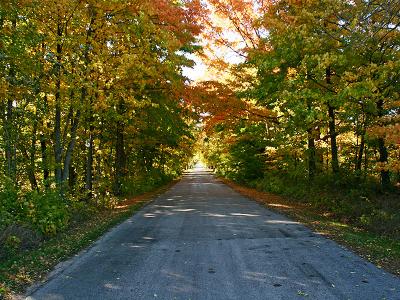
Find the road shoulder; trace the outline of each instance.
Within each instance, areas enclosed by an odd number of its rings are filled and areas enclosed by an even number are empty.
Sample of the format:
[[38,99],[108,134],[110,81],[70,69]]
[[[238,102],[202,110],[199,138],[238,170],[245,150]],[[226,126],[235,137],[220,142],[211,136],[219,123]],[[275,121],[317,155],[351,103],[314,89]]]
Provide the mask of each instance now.
[[240,194],[258,202],[270,209],[283,214],[306,225],[314,231],[344,246],[375,265],[397,276],[400,276],[400,241],[393,239],[385,238],[358,228],[352,227],[347,224],[341,223],[331,218],[326,214],[322,214],[309,205],[291,200],[285,197],[276,195],[240,185],[224,178],[218,178],[224,183]]

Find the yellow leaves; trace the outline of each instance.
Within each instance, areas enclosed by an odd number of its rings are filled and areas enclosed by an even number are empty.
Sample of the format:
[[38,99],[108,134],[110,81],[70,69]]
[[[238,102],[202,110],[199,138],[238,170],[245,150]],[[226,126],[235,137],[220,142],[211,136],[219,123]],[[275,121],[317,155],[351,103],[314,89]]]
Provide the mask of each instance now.
[[106,98],[102,92],[98,97],[96,102],[93,105],[94,110],[97,111],[104,111],[108,109],[109,109],[109,105],[106,101]]
[[[297,69],[290,67],[289,67],[287,71],[287,78],[288,80],[292,80],[296,79],[297,75],[298,75],[298,73]],[[279,73],[280,69],[279,68],[275,68],[273,71],[274,75],[275,74]]]
[[0,81],[0,98],[2,99],[6,98],[6,96],[8,92],[9,85],[5,78],[1,78]]
[[357,73],[356,72],[352,72],[346,71],[343,76],[344,80],[348,82],[355,82],[357,81],[359,77]]
[[396,160],[394,160],[392,161],[383,163],[381,162],[376,162],[375,165],[375,171],[378,172],[385,171],[400,172],[400,161]]

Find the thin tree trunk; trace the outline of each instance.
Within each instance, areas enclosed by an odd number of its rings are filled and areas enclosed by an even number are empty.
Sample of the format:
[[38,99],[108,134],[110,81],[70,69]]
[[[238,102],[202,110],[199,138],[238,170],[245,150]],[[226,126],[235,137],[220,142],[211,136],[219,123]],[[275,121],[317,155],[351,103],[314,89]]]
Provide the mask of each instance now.
[[60,24],[58,24],[57,33],[59,40],[57,43],[57,58],[56,73],[56,77],[55,108],[55,118],[54,137],[55,141],[54,145],[55,159],[55,179],[58,186],[62,186],[61,185],[63,179],[62,168],[62,152],[61,129],[61,75],[62,53],[62,46],[61,42],[62,36],[62,28]]
[[40,136],[41,154],[42,162],[43,178],[45,187],[48,188],[49,186],[49,176],[50,174],[48,165],[47,154],[47,146],[46,139],[43,133]]
[[359,147],[357,160],[356,165],[355,171],[360,172],[362,168],[362,164],[364,152],[365,142],[365,132],[361,137],[361,141]]
[[[80,119],[80,110],[78,110],[76,114],[72,125],[70,134],[71,136],[65,156],[64,163],[63,167],[62,180],[63,181],[67,180],[69,176],[70,167],[72,160],[72,156],[74,148],[76,143],[77,131]],[[84,95],[81,97],[85,97]]]
[[37,116],[36,114],[36,119],[34,122],[34,127],[32,135],[30,151],[30,159],[29,174],[32,190],[39,190],[38,185],[36,178],[35,172],[36,170],[35,160],[37,135],[37,131],[38,121]]
[[[378,140],[379,158],[379,162],[383,164],[383,165],[387,164],[388,160],[388,153],[384,138],[380,137]],[[381,180],[381,184],[383,188],[387,188],[390,184],[390,172],[387,170],[382,169],[380,173]],[[383,111],[383,100],[379,100],[377,103],[378,115],[379,117],[383,117],[384,112]]]
[[308,167],[309,179],[312,180],[314,179],[316,171],[316,156],[315,141],[313,135],[312,128],[311,128],[307,130],[308,136]]
[[13,179],[14,182],[14,178],[13,174],[14,174],[13,168],[14,164],[13,149],[13,136],[12,132],[13,128],[12,120],[13,116],[13,110],[12,101],[13,100],[9,99],[7,100],[6,113],[4,129],[5,143],[6,166],[6,176]]
[[116,195],[120,195],[122,193],[121,188],[123,181],[124,176],[125,178],[126,158],[124,142],[124,135],[122,130],[123,130],[122,126],[118,126],[119,130],[118,128],[116,143],[115,169],[115,185],[114,191]]
[[[387,148],[385,145],[385,141],[383,138],[379,138],[378,140],[379,154],[380,154],[379,161],[380,163],[385,164],[388,162],[388,153]],[[390,172],[387,170],[381,170],[380,175],[381,173],[381,183],[384,188],[390,186]]]
[[[90,97],[88,123],[89,121],[89,137],[87,153],[86,164],[85,189],[89,192],[89,198],[93,197],[92,196],[93,186],[93,160],[94,150],[93,133],[94,129],[93,122],[93,108],[92,110],[93,102],[93,97],[94,96]],[[87,31],[86,41],[87,47],[84,54],[86,67],[90,62],[89,51],[89,47],[92,45],[90,40],[91,36],[94,32],[93,25],[95,21],[97,15],[94,6],[90,5],[88,8],[88,13],[90,17],[90,24]],[[97,99],[97,94],[95,96]]]
[[[114,192],[116,195],[120,195],[122,191],[121,190],[122,185],[126,170],[126,157],[124,141],[124,127],[123,122],[119,121],[118,120],[116,130],[116,144],[115,167],[115,177]],[[125,105],[123,100],[121,99],[118,104],[117,110],[119,115],[123,115],[125,109]]]
[[89,117],[89,136],[87,153],[86,164],[85,188],[89,193],[89,198],[93,197],[92,196],[93,186],[93,166],[94,144],[94,140],[93,133],[94,129],[93,122],[93,113],[92,108],[93,102],[93,100],[92,96],[90,100]]
[[[338,149],[337,144],[336,119],[334,107],[329,103],[328,104],[329,126],[329,133],[331,144],[331,151],[332,161],[331,159],[333,173],[337,174],[339,171]],[[331,70],[329,66],[326,70],[326,81],[329,86],[331,83]]]
[[86,178],[85,187],[88,192],[89,192],[89,196],[91,199],[93,187],[93,159],[94,149],[93,136],[92,129],[90,129],[88,147],[87,151],[86,168]]
[[39,190],[35,174],[34,159],[34,154],[33,157],[33,161],[32,158],[32,152],[29,156],[27,149],[26,149],[21,145],[19,148],[25,159],[28,161],[30,160],[30,162],[27,167],[26,169],[28,177],[31,187],[32,190]]

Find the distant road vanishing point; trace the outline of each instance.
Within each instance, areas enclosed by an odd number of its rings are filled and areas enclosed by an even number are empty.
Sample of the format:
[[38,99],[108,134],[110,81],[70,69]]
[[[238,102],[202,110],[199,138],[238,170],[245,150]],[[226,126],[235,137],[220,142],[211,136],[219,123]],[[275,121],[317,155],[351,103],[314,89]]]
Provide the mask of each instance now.
[[257,299],[323,299],[400,300],[400,278],[383,271],[332,241],[320,236],[304,226],[269,210],[237,193],[219,181],[207,170],[201,167],[197,167],[185,175],[181,181],[128,220],[112,230],[81,255],[72,259],[43,285],[32,292],[26,299],[135,299],[190,300]]

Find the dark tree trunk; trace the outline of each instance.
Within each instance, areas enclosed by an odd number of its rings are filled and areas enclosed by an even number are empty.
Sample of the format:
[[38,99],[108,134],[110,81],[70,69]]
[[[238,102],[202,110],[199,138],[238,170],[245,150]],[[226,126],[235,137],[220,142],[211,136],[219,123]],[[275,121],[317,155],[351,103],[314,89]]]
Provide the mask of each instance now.
[[[379,160],[380,163],[385,164],[388,162],[388,153],[387,148],[385,145],[385,141],[383,138],[379,138],[378,140],[379,152],[380,155]],[[381,183],[384,188],[390,186],[390,172],[387,170],[381,170],[380,175],[381,173]]]
[[11,99],[8,99],[7,102],[6,110],[6,114],[4,128],[5,145],[6,165],[6,176],[13,179],[13,181],[15,180],[14,173],[15,175],[14,166],[14,157],[13,152],[14,154],[13,147],[13,126],[12,122],[13,114],[13,104]]
[[[384,138],[380,137],[379,139],[378,137],[378,146],[380,158],[379,156],[379,162],[383,164],[383,165],[387,164],[388,160],[388,153]],[[387,170],[381,170],[380,174],[381,180],[381,184],[383,188],[387,188],[390,184],[390,172]],[[383,117],[384,113],[383,102],[383,100],[379,100],[377,103],[378,115],[379,117]]]
[[73,121],[70,134],[71,136],[70,141],[68,145],[68,147],[65,153],[64,166],[63,165],[62,181],[66,181],[69,177],[69,173],[72,160],[73,151],[76,143],[77,131],[79,123],[80,117],[80,110],[78,110]]
[[61,185],[63,179],[62,168],[62,152],[61,129],[61,75],[62,53],[62,46],[61,42],[62,36],[62,28],[60,24],[58,24],[57,33],[59,40],[57,44],[57,60],[55,68],[56,72],[56,76],[55,107],[54,142],[55,164],[55,179],[58,186],[62,186]]
[[32,155],[32,152],[29,156],[27,149],[20,145],[20,150],[25,160],[26,159],[28,162],[30,159],[30,163],[27,167],[26,170],[31,187],[32,190],[39,190],[35,174],[35,168],[34,159],[34,155]]
[[[92,110],[93,102],[93,97],[90,97],[89,110],[88,114],[89,114],[88,120],[89,126],[89,136],[87,154],[86,162],[85,187],[89,194],[89,198],[93,197],[92,196],[93,186],[93,162],[94,148],[94,144],[93,139],[94,141],[93,133],[94,129],[93,122],[94,122],[93,117],[93,108]],[[90,16],[90,24],[87,31],[87,47],[84,54],[86,66],[90,63],[89,51],[89,47],[91,44],[90,40],[91,36],[94,32],[93,25],[95,21],[96,17],[96,10],[91,4],[88,8],[88,13]],[[95,96],[97,99],[97,94]]]
[[85,187],[89,194],[89,198],[93,197],[92,196],[93,186],[93,164],[94,158],[93,160],[94,150],[94,140],[93,133],[94,129],[93,122],[94,122],[93,117],[92,104],[93,106],[93,99],[91,96],[90,100],[89,111],[89,121],[88,119],[89,127],[89,135],[87,151],[86,166]]
[[89,192],[89,196],[90,198],[92,193],[93,187],[93,157],[94,151],[93,135],[91,130],[90,129],[89,137],[87,153],[86,166],[86,175],[85,186],[86,190]]
[[116,195],[120,195],[122,191],[121,190],[121,186],[123,182],[123,178],[125,177],[126,161],[126,157],[124,143],[124,139],[123,128],[119,126],[118,125],[119,128],[116,139],[116,147],[115,168],[115,185],[114,191]]
[[32,135],[30,151],[30,160],[29,171],[28,171],[30,179],[32,190],[39,190],[38,184],[37,182],[35,173],[36,169],[35,161],[36,151],[37,133],[37,129],[38,123],[37,116],[36,114],[36,119],[34,123],[34,127]]
[[307,130],[308,136],[308,167],[309,179],[312,180],[314,179],[316,171],[316,153],[315,142],[312,130],[312,128],[311,128]]
[[364,153],[365,143],[365,133],[361,135],[361,141],[359,146],[357,159],[355,169],[357,172],[361,172],[362,166],[363,157]]
[[76,171],[73,164],[71,163],[69,167],[69,174],[68,181],[69,189],[71,192],[74,188],[76,184],[77,180],[77,176]]
[[[331,144],[331,154],[332,158],[331,160],[333,173],[337,174],[339,171],[338,149],[337,144],[336,119],[334,107],[329,103],[328,104],[329,128],[329,133]],[[331,83],[331,69],[328,67],[326,70],[326,81],[329,86]]]
[[[118,120],[116,128],[116,143],[115,166],[115,177],[114,192],[116,195],[120,195],[122,191],[121,188],[126,171],[126,157],[124,141],[124,126],[123,122],[119,121]],[[118,109],[118,114],[122,116],[125,110],[125,105],[123,100],[120,100],[118,104],[117,111]]]
[[49,176],[50,174],[48,165],[47,154],[47,148],[46,139],[43,133],[40,136],[41,154],[42,162],[43,178],[45,187],[48,188],[49,186]]

